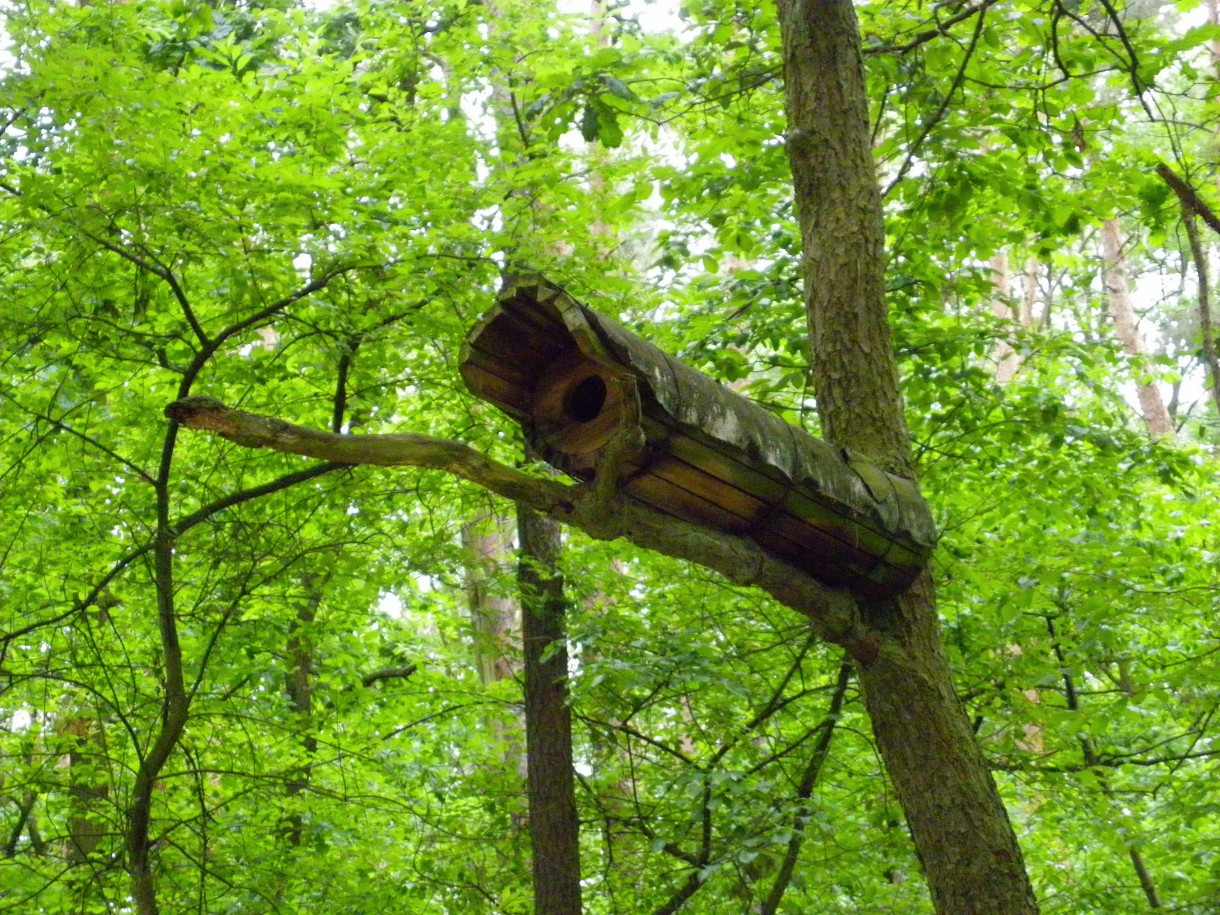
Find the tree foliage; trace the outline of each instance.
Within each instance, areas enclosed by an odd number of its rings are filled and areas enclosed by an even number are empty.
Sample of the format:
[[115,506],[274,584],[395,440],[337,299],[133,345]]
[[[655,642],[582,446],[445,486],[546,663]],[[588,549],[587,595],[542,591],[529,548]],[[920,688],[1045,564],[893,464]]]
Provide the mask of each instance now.
[[[510,465],[522,458],[518,430],[460,388],[455,364],[463,334],[492,299],[505,261],[545,273],[663,347],[815,433],[774,9],[717,0],[683,5],[678,33],[642,25],[632,8],[610,8],[599,26],[535,0],[494,3],[352,0],[321,11],[286,2],[8,3],[0,172],[0,697],[0,911],[128,911],[147,894],[165,911],[531,911],[525,778],[518,768],[520,683],[479,680],[458,529],[500,500],[439,473],[326,465],[180,433],[162,409],[191,394],[331,431],[414,432],[463,441]],[[1190,4],[989,1],[860,6],[879,176],[886,201],[891,319],[920,475],[943,536],[934,563],[957,684],[1009,808],[1045,912],[1128,912],[1151,903],[1202,914],[1220,905],[1217,798],[1219,419],[1204,367],[1198,278],[1178,198],[1155,169],[1163,162],[1216,210],[1216,27]],[[880,765],[849,665],[794,613],[694,566],[570,531],[565,544],[571,694],[587,912],[928,911],[918,860]],[[1107,318],[1096,231],[1121,219],[1150,357],[1125,355]],[[1032,322],[996,319],[991,258],[1002,249],[1031,272]],[[1131,403],[1139,378],[1172,393],[1177,438],[1149,440]],[[996,383],[994,353],[1004,340],[1021,356],[1014,380]],[[488,586],[513,592],[510,567]]]

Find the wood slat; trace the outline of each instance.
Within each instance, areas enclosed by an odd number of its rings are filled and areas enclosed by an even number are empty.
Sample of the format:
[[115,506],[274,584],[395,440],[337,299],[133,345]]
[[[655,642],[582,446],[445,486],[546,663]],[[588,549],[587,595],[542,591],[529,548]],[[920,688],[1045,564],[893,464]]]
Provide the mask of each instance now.
[[505,378],[499,373],[488,371],[483,365],[468,359],[461,368],[461,373],[468,386],[482,398],[501,404],[504,408],[514,410],[523,417],[529,414],[532,398],[529,394],[523,391],[519,383]]

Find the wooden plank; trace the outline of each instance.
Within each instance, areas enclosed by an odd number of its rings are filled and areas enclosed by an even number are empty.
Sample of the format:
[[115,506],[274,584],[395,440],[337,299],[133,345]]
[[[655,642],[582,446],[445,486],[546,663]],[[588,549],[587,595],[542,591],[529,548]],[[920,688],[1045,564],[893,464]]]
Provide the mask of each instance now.
[[653,481],[657,482],[655,493],[665,493],[681,507],[682,513],[671,511],[676,516],[699,523],[706,523],[728,533],[753,536],[755,532],[769,530],[771,541],[787,543],[785,554],[790,557],[798,558],[809,553],[811,544],[807,536],[804,540],[789,539],[782,530],[758,527],[758,515],[769,510],[769,506],[743,493],[738,493],[742,500],[731,503],[708,500],[701,491],[687,484],[702,485],[708,479],[697,470],[672,459],[648,465],[644,474],[630,481],[626,489],[634,494],[633,489],[653,491]]
[[494,376],[515,387],[520,395],[532,400],[532,393],[535,381],[521,368],[505,362],[473,348],[469,348],[467,352],[467,358],[462,368],[469,365],[488,376]]
[[806,544],[819,564],[835,563],[850,566],[854,571],[871,569],[875,561],[874,557],[839,538],[835,531],[817,527],[784,511],[775,514],[766,526],[767,531],[779,534],[787,539]]
[[742,519],[715,505],[707,502],[669,481],[654,475],[646,474],[627,481],[625,488],[627,493],[645,504],[662,512],[695,524],[709,526],[722,531],[728,530]]
[[569,338],[548,328],[543,328],[522,318],[518,313],[506,311],[490,323],[479,336],[476,348],[504,361],[529,369],[536,379],[545,367],[567,350],[574,349]]
[[753,527],[760,516],[769,509],[766,503],[713,477],[670,454],[665,454],[653,461],[647,468],[647,473],[669,481],[707,502],[715,505],[739,519],[732,529],[733,533],[742,533]]
[[511,313],[520,320],[529,324],[542,334],[552,336],[558,339],[572,339],[560,315],[552,307],[540,307],[530,299],[522,296],[529,290],[518,290],[514,296],[501,301],[502,311]]
[[469,388],[482,398],[497,404],[507,411],[515,411],[518,419],[528,416],[531,400],[528,394],[524,393],[520,385],[506,379],[499,374],[487,371],[483,366],[469,360],[460,369],[462,376]]
[[777,476],[771,476],[745,464],[735,456],[720,448],[709,446],[706,442],[697,440],[688,434],[679,432],[671,437],[667,450],[688,463],[698,467],[726,484],[748,493],[767,503],[777,502],[785,495],[789,488],[788,484]]

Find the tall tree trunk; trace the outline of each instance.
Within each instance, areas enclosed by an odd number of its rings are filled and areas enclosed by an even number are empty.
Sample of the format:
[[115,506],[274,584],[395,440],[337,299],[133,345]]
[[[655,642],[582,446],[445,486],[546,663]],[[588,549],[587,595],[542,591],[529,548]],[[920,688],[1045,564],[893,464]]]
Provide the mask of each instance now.
[[[851,0],[777,0],[783,40],[789,155],[804,246],[805,289],[813,358],[812,373],[824,432],[830,440],[863,453],[891,472],[915,476],[891,344],[884,289],[883,216],[871,149],[858,27]],[[933,584],[926,575],[901,599],[861,607],[868,635],[853,646],[863,692],[881,754],[901,802],[938,912],[1005,915],[1038,911],[1012,827],[954,688],[940,637]]]
[[[1145,355],[1145,346],[1138,329],[1130,292],[1121,229],[1117,219],[1112,217],[1103,223],[1101,234],[1102,256],[1104,267],[1104,283],[1116,334],[1125,351],[1136,363],[1136,373],[1143,374],[1139,364]],[[1141,417],[1149,434],[1154,437],[1173,437],[1175,431],[1172,420],[1155,382],[1137,376],[1136,383]]]
[[1196,273],[1198,288],[1198,308],[1202,356],[1216,410],[1220,414],[1220,356],[1217,351],[1211,308],[1210,284],[1208,265],[1208,251],[1199,234],[1195,214],[1189,207],[1182,205],[1183,224],[1186,230]]
[[507,649],[516,642],[519,625],[520,610],[515,599],[504,592],[497,579],[510,559],[512,544],[508,518],[498,513],[486,514],[463,526],[461,536],[466,555],[465,585],[471,617],[474,657],[481,683],[485,685],[512,677],[515,671]]
[[[290,622],[286,642],[285,688],[292,717],[291,727],[297,730],[303,753],[302,762],[290,770],[285,786],[291,807],[309,787],[312,762],[317,750],[317,738],[314,732],[313,713],[314,628],[318,609],[322,599],[322,587],[314,575],[307,573],[300,576],[300,584],[304,593],[297,603],[295,615]],[[293,848],[300,847],[303,837],[304,819],[298,810],[290,810],[281,823],[281,830],[288,845]]]
[[[561,550],[560,524],[518,504],[517,513],[519,561],[518,578],[525,680],[524,684],[527,786],[532,863],[534,911],[539,915],[580,915],[582,906],[580,878],[579,832],[572,750],[572,724],[567,689],[567,652],[564,637],[565,594],[557,567]],[[531,124],[513,94],[508,74],[493,69],[491,81],[491,99],[502,155],[509,166],[522,164],[538,153],[531,149]],[[560,253],[555,242],[541,252],[530,247],[531,233],[514,234],[504,248],[507,264],[534,270],[537,257]],[[516,206],[527,210],[534,221],[545,219],[548,210],[535,195],[524,188],[511,192],[503,204],[508,213]],[[495,22],[501,13],[493,1],[487,4],[490,40],[502,41],[509,37]],[[600,28],[596,3],[591,27],[596,39]],[[595,194],[602,189],[596,176],[591,189]]]
[[[991,263],[994,291],[992,306],[992,313],[995,317],[1008,322],[1010,327],[1006,329],[1010,332],[1013,327],[1014,314],[1012,290],[1012,275],[1007,251],[999,251],[991,259]],[[1007,338],[1001,338],[994,349],[992,356],[996,363],[995,378],[998,384],[1006,384],[1015,374],[1020,364],[1020,359],[1015,349]]]
[[575,800],[571,720],[567,697],[568,655],[564,638],[565,597],[563,583],[556,567],[560,551],[560,524],[519,505],[518,516],[520,559],[518,578],[522,603],[529,811],[533,867],[535,912],[539,915],[581,915],[579,824]]

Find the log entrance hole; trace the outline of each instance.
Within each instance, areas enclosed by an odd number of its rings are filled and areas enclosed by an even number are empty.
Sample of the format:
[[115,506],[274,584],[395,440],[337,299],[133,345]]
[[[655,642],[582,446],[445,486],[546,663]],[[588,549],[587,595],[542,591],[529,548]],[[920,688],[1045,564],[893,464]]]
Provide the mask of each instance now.
[[607,397],[607,387],[605,382],[599,375],[594,374],[588,376],[572,385],[565,393],[562,400],[562,410],[567,417],[578,423],[588,423],[597,418],[605,405]]

